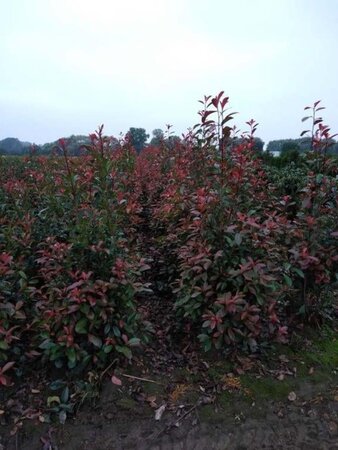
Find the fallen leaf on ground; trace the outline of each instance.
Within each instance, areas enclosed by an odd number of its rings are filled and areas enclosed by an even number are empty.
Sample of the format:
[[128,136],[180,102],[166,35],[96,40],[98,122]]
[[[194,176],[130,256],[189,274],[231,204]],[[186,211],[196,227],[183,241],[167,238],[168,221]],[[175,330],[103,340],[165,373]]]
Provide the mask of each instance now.
[[288,363],[289,361],[289,359],[285,356],[287,355],[281,354],[283,355],[279,355],[279,359],[281,362]]
[[295,401],[297,398],[297,397],[296,393],[292,391],[293,392],[290,392],[288,396],[288,400],[291,402]]
[[155,412],[155,420],[157,421],[161,420],[161,418],[166,408],[166,404],[163,404],[162,406],[158,408]]
[[111,382],[116,385],[120,386],[122,385],[122,381],[114,375],[111,378]]
[[148,398],[146,399],[149,404],[150,407],[155,408],[157,407],[156,400],[156,396],[148,396],[150,397],[146,397]]

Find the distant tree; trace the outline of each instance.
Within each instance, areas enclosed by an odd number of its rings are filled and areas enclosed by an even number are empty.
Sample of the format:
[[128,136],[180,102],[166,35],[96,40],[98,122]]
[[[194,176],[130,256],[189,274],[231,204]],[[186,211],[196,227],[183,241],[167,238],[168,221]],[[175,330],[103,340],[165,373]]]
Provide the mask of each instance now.
[[133,146],[138,153],[145,147],[148,137],[149,139],[149,134],[147,134],[145,129],[141,128],[137,128],[131,127],[128,132],[127,134],[131,141],[132,146]]
[[15,155],[26,154],[30,151],[29,150],[31,143],[27,142],[23,142],[16,138],[6,138],[0,141],[0,147],[5,154],[11,154]]
[[167,147],[171,150],[173,150],[177,144],[181,142],[182,141],[180,137],[176,135],[171,135],[165,140]]
[[154,129],[152,132],[152,136],[153,136],[150,142],[150,144],[154,146],[158,146],[163,142],[164,138],[164,133],[162,129]]
[[254,140],[253,150],[257,153],[262,153],[263,151],[264,146],[264,142],[261,138],[257,137],[255,137]]
[[[256,153],[260,153],[263,152],[264,145],[264,141],[260,138],[258,137],[254,137],[253,149]],[[248,141],[245,139],[241,137],[236,137],[234,138],[230,138],[229,143],[230,147],[232,148],[238,145],[240,145]]]
[[337,155],[338,157],[338,144],[337,142],[329,149],[329,153],[335,155]]
[[[90,142],[88,136],[82,135],[72,135],[66,138],[65,138],[67,150],[70,155],[74,156],[78,156],[82,154],[84,145],[88,145]],[[58,140],[53,142],[43,144],[40,148],[38,153],[43,154],[51,154],[55,152],[58,147]]]
[[288,139],[284,139],[274,140],[269,142],[267,147],[267,151],[274,152],[278,152],[280,153],[295,149],[301,153],[311,150],[311,138],[305,137],[306,138]]
[[278,152],[282,151],[281,150],[280,140],[272,140],[271,142],[270,140],[267,146],[267,151],[271,153]]
[[296,142],[297,142],[299,146],[299,150],[302,154],[303,153],[307,151],[311,150],[311,147],[312,141],[310,137],[302,137],[304,138],[297,139]]
[[297,141],[295,140],[290,140],[283,143],[282,142],[281,151],[283,153],[290,152],[294,152],[294,151],[298,152],[300,151],[300,147]]

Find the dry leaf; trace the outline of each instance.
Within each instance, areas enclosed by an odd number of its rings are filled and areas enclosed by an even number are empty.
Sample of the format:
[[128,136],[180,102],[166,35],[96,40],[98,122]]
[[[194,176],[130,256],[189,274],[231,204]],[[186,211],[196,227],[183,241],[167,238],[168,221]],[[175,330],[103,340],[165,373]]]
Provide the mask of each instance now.
[[241,383],[240,378],[232,376],[226,376],[222,377],[223,387],[224,385],[227,389],[234,390],[240,390],[242,386],[241,387]]
[[292,391],[293,392],[290,392],[288,396],[288,400],[291,402],[295,401],[297,398],[297,397],[296,393]]
[[331,420],[328,424],[329,432],[332,434],[336,434],[338,430],[338,427],[336,423],[332,421]]
[[157,421],[161,420],[161,418],[166,408],[166,404],[163,404],[162,406],[158,408],[155,412],[155,420]]
[[187,386],[183,384],[178,384],[170,395],[169,397],[170,401],[170,402],[175,403],[183,396],[188,389],[188,386]]
[[150,407],[155,408],[157,407],[156,400],[156,396],[154,395],[152,396],[147,397],[146,401],[148,402]]

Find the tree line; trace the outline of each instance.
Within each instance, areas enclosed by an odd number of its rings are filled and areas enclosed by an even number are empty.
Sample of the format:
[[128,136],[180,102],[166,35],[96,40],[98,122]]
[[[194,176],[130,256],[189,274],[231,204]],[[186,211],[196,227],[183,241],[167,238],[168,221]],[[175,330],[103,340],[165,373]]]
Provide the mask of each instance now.
[[[181,141],[180,137],[170,132],[170,127],[165,131],[158,128],[153,130],[151,137],[144,128],[136,127],[131,127],[128,131],[125,137],[139,154],[146,146],[159,146],[165,144],[168,149],[173,148],[175,144]],[[57,151],[58,141],[51,142],[41,145],[37,145],[27,142],[23,142],[16,138],[7,138],[0,141],[0,155],[21,155],[28,154],[32,151],[42,155],[47,155]],[[296,139],[283,139],[273,140],[268,143],[266,150],[269,153],[274,154],[305,153],[311,149],[311,138],[300,138]],[[81,154],[83,146],[90,143],[89,137],[84,135],[72,135],[66,139],[67,141],[67,148],[70,155],[77,156]],[[254,150],[259,153],[264,151],[264,141],[257,136],[254,140]],[[338,155],[338,143],[332,139],[332,144],[329,149],[329,153]],[[119,140],[112,137],[112,146],[119,146]],[[237,143],[240,143],[241,138],[237,138]]]

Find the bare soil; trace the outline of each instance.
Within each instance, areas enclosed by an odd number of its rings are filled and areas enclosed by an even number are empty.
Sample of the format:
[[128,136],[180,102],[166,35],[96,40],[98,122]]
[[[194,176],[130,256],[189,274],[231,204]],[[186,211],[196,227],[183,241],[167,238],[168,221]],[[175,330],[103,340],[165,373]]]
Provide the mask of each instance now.
[[137,402],[116,400],[117,388],[110,384],[105,386],[98,404],[92,409],[88,407],[78,413],[76,417],[62,426],[39,425],[29,422],[14,436],[10,436],[5,428],[0,429],[1,441],[0,448],[8,450],[106,450],[134,449],[147,450],[165,450],[178,449],[187,450],[234,449],[238,450],[251,449],[304,449],[308,450],[331,449],[338,449],[338,386],[331,383],[315,384],[305,381],[296,392],[296,399],[291,401],[287,398],[276,400],[245,399],[240,396],[235,396],[226,404],[221,404],[216,400],[209,404],[181,408],[181,415],[178,415],[180,408],[174,408],[164,411],[160,421],[154,420],[154,409],[147,405]]

